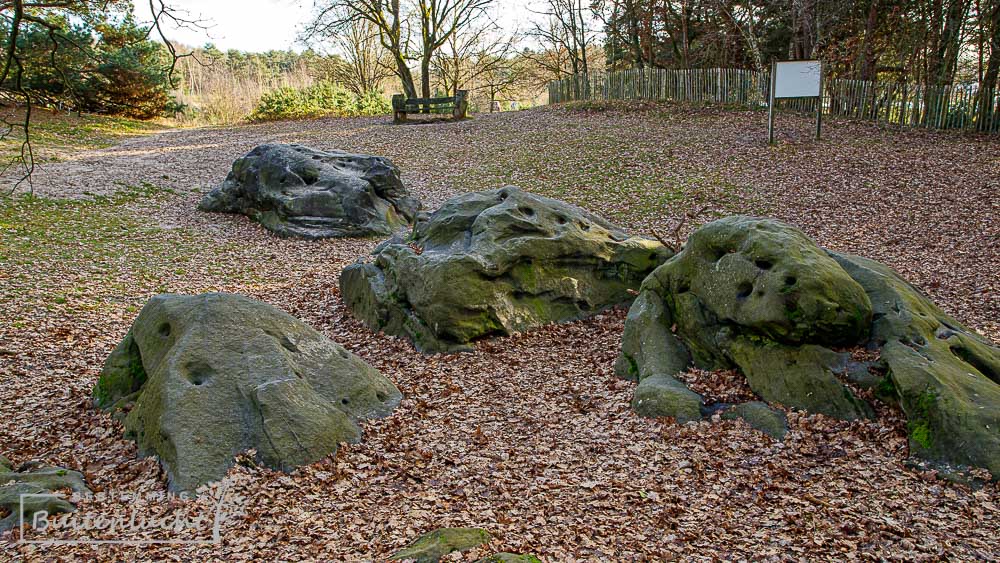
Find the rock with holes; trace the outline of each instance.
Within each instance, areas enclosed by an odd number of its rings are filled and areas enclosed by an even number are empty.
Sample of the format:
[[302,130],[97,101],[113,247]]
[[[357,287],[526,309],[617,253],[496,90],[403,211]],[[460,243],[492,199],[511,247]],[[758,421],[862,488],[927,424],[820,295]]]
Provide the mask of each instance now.
[[548,323],[575,320],[632,300],[631,293],[652,270],[673,254],[659,242],[627,234],[620,228],[578,207],[509,187],[468,194],[451,199],[429,217],[418,221],[409,239],[388,241],[377,248],[372,259],[363,259],[344,270],[340,280],[341,294],[351,311],[373,329],[410,338],[420,351],[433,352],[467,349],[474,340],[496,335],[504,335]]
[[314,239],[332,237],[359,237],[388,235],[412,223],[420,207],[419,202],[408,194],[400,179],[399,171],[388,158],[340,151],[323,151],[296,144],[263,144],[234,162],[232,170],[221,185],[205,195],[199,206],[201,210],[208,211],[245,214],[280,235]]
[[[885,266],[862,258],[838,255],[820,248],[799,230],[773,220],[736,216],[709,223],[692,234],[683,250],[647,277],[627,318],[617,373],[639,381],[634,404],[641,414],[691,420],[696,396],[673,377],[692,365],[707,370],[739,368],[755,393],[767,401],[849,420],[872,416],[872,407],[853,392],[852,387],[874,388],[885,398],[897,398],[910,421],[911,453],[939,464],[973,465],[988,468],[995,476],[1000,474],[1000,349],[947,316],[924,296]],[[864,348],[881,353],[878,361],[856,361],[844,348]],[[701,405],[702,416],[710,412]]]
[[172,490],[192,491],[203,484],[222,478],[238,453],[255,449],[258,462],[283,471],[318,460],[336,450],[339,443],[359,440],[358,419],[388,415],[402,397],[393,384],[365,362],[299,320],[267,304],[237,295],[217,293],[192,296],[159,295],[150,299],[123,340],[108,359],[94,392],[96,405],[110,411],[127,410],[124,422],[127,435],[136,441],[141,455],[157,455],[165,470]]

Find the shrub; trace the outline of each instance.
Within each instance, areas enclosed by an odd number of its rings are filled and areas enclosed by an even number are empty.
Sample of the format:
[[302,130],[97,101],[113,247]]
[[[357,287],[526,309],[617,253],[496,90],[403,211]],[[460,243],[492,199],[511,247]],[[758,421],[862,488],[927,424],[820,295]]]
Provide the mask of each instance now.
[[379,92],[371,91],[357,98],[356,103],[357,115],[366,116],[386,115],[392,113],[392,107],[390,101]]
[[[162,115],[171,110],[169,91],[174,85],[167,70],[170,66],[170,58],[164,45],[148,39],[148,30],[128,15],[119,21],[103,11],[97,11],[86,18],[66,15],[53,15],[53,29],[34,20],[29,21],[17,35],[17,67],[21,69],[22,86],[29,90],[35,104],[51,107],[68,107],[81,111],[146,119]],[[19,91],[14,78],[17,73],[11,71],[0,89],[7,93]],[[10,40],[10,30],[0,28],[0,42],[7,48]]]
[[283,119],[298,119],[333,115],[338,116],[381,115],[390,113],[391,107],[388,101],[377,92],[372,92],[362,96],[356,96],[341,85],[328,82],[321,82],[305,88],[282,87],[264,94],[249,118],[253,121],[261,121]]

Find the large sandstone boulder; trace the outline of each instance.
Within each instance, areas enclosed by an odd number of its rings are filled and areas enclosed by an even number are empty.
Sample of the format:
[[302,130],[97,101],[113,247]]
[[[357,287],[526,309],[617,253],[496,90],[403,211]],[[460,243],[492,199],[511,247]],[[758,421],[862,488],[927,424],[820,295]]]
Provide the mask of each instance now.
[[[942,312],[921,293],[883,265],[862,258],[839,255],[821,249],[797,229],[771,220],[746,217],[730,217],[708,224],[694,233],[682,251],[656,270],[645,281],[628,316],[616,372],[639,382],[632,405],[644,416],[673,416],[684,422],[708,413],[700,397],[673,377],[693,365],[703,369],[740,369],[754,392],[767,401],[847,419],[871,416],[872,408],[844,383],[877,388],[885,397],[897,399],[909,418],[911,453],[937,463],[981,466],[1000,476],[1000,349]],[[878,362],[855,361],[844,348],[861,346],[881,352]]]
[[417,200],[409,196],[400,179],[399,171],[388,158],[337,151],[323,151],[296,144],[263,144],[234,162],[232,170],[222,184],[204,196],[198,208],[204,211],[239,213],[249,216],[280,235],[310,238],[385,236],[412,224],[420,205]]
[[356,420],[388,415],[402,397],[393,384],[362,360],[297,319],[269,305],[237,295],[216,293],[193,296],[158,295],[148,301],[126,336],[107,361],[94,393],[97,406],[113,411],[133,405],[124,420],[127,435],[137,442],[141,455],[158,455],[172,490],[192,491],[201,485],[222,478],[238,453],[253,449],[262,465],[284,470],[315,461],[335,451],[339,443],[356,441],[362,436]]
[[343,271],[340,281],[341,295],[352,312],[373,329],[410,338],[419,350],[433,352],[467,349],[472,341],[485,337],[513,333],[544,324],[578,319],[632,300],[629,290],[634,290],[648,273],[673,254],[659,242],[628,235],[622,229],[580,208],[510,187],[463,195],[450,200],[428,218],[418,221],[409,239],[388,241],[377,248],[372,259],[363,259]]

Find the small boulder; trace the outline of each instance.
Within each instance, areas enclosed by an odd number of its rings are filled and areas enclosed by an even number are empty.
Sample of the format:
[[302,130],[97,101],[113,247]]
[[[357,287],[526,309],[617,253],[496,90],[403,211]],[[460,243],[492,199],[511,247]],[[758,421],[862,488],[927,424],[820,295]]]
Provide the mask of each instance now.
[[388,415],[402,398],[395,386],[367,363],[297,319],[265,303],[236,295],[216,293],[193,296],[159,295],[149,299],[126,336],[107,361],[94,392],[97,406],[111,411],[131,407],[124,419],[127,436],[137,441],[141,455],[158,455],[172,490],[193,491],[202,485],[222,478],[239,452],[254,449],[261,464],[286,471],[315,461],[335,451],[340,443],[360,440],[359,419]]
[[783,440],[788,431],[787,418],[784,412],[758,400],[733,406],[722,413],[722,418],[726,420],[740,419],[745,421],[749,426],[767,435],[776,440]]
[[435,563],[449,553],[468,550],[488,542],[490,538],[488,531],[478,528],[440,528],[419,537],[408,546],[392,555],[389,560],[412,560],[416,563]]
[[689,389],[682,383],[671,376],[661,374],[642,379],[635,390],[632,405],[633,409],[642,416],[651,418],[672,417],[679,423],[683,423],[700,420],[702,415],[701,409],[703,405],[701,396]]
[[401,181],[398,170],[388,158],[340,151],[323,151],[296,144],[263,144],[234,162],[232,170],[222,184],[204,196],[199,206],[203,211],[245,214],[279,235],[309,238],[386,236],[412,223],[420,207],[419,202],[410,196]]
[[657,241],[628,235],[622,229],[576,206],[508,187],[463,195],[448,201],[429,217],[418,221],[409,239],[391,240],[377,247],[371,260],[362,260],[344,270],[340,279],[341,295],[353,313],[373,329],[408,338],[423,352],[467,350],[474,340],[497,335],[506,335],[549,323],[576,320],[633,300],[631,293],[648,273],[673,254]]

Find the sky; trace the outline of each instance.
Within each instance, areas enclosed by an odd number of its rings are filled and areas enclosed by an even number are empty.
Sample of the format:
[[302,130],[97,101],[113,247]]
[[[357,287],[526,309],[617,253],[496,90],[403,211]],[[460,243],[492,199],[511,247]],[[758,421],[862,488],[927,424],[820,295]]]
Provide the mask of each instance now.
[[[300,50],[304,47],[296,41],[297,35],[308,21],[313,9],[313,0],[168,0],[168,5],[188,12],[192,19],[202,19],[209,26],[209,30],[178,29],[166,24],[164,32],[171,41],[191,46],[202,46],[210,41],[223,50],[234,49],[253,52],[290,49]],[[525,8],[532,0],[496,0],[496,16],[499,23],[508,29],[525,26],[531,14]],[[143,21],[151,20],[148,2],[138,0],[135,9],[138,18]]]

